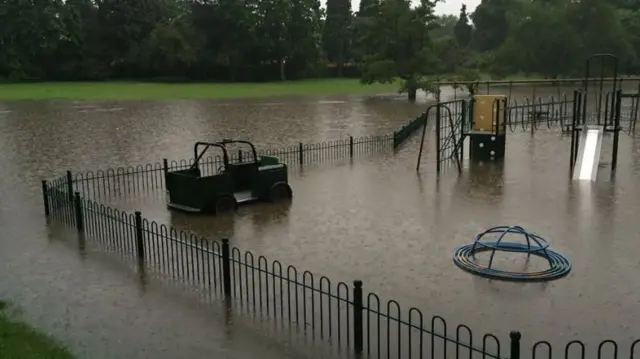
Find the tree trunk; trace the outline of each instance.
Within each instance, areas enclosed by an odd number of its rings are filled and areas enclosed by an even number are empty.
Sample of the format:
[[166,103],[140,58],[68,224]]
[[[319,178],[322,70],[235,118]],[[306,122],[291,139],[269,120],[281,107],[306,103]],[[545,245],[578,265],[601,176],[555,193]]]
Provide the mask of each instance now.
[[408,100],[412,102],[414,102],[416,101],[417,93],[417,88],[414,87],[410,87],[408,90]]
[[285,72],[286,64],[286,59],[281,59],[280,62],[280,77],[281,81],[286,81],[286,70]]
[[337,62],[337,74],[338,78],[342,78],[343,76],[343,68],[344,64],[343,55],[342,51],[341,51],[338,57]]

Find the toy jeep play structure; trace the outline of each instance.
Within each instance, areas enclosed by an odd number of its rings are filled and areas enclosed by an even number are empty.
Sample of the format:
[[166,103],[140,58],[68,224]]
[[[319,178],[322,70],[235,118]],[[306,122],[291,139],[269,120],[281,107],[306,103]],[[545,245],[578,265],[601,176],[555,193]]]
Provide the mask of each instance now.
[[[292,198],[292,191],[288,183],[288,173],[287,166],[276,157],[266,156],[258,157],[254,145],[247,141],[225,140],[221,142],[210,143],[204,142],[197,142],[194,147],[195,159],[194,163],[187,169],[167,172],[165,176],[169,208],[190,212],[220,213],[235,210],[239,204],[258,201],[273,202]],[[209,176],[202,176],[199,164],[207,150],[218,147],[222,152],[222,165],[217,169],[216,174]],[[249,146],[253,157],[252,161],[239,163],[230,163],[227,146],[231,144],[243,144]]]

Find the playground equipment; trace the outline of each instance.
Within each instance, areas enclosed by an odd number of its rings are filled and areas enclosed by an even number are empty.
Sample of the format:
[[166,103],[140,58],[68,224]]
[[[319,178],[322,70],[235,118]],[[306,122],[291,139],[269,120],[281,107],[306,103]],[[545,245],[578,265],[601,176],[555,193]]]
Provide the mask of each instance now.
[[[269,156],[258,156],[254,145],[248,141],[232,140],[226,139],[220,142],[197,142],[194,146],[194,163],[187,169],[173,171],[165,173],[165,178],[168,197],[168,207],[187,212],[193,212],[222,213],[237,209],[238,204],[260,201],[273,202],[292,198],[292,191],[288,183],[288,175],[287,166],[280,162],[278,158]],[[211,148],[219,148],[222,152],[222,164],[213,175],[203,176],[199,164],[205,153]],[[243,144],[249,146],[252,158],[249,162],[230,163],[227,146],[231,144]]]
[[472,115],[472,130],[467,134],[470,139],[470,158],[473,160],[489,160],[500,159],[504,157],[506,144],[506,124],[505,120],[507,107],[506,96],[502,95],[475,95],[471,103]]
[[596,180],[598,165],[599,165],[601,148],[603,136],[603,130],[601,126],[586,126],[581,129],[582,133],[580,137],[583,141],[577,140],[581,143],[574,160],[575,164],[573,168],[573,179],[580,180],[587,180],[594,181]]
[[[603,136],[604,132],[612,132],[614,137],[613,142],[613,149],[611,168],[613,174],[617,165],[617,157],[620,127],[620,109],[622,92],[618,90],[617,76],[619,60],[616,56],[609,54],[597,54],[589,57],[586,61],[585,77],[583,93],[573,95],[577,102],[577,109],[574,113],[571,134],[571,151],[570,164],[574,179],[595,181],[600,160],[600,154]],[[595,116],[588,118],[586,108],[589,91],[591,63],[595,60],[600,60],[600,78],[593,81],[598,89],[594,94],[597,100]],[[603,115],[602,110],[605,70],[607,59],[613,64],[613,80],[611,92],[614,96],[607,96],[605,100],[605,110]]]
[[[561,254],[550,249],[547,241],[536,234],[528,232],[520,226],[498,226],[489,229],[477,235],[473,243],[459,247],[454,252],[453,261],[460,268],[470,273],[492,279],[512,281],[549,281],[566,276],[571,271],[571,265],[568,259]],[[549,262],[549,268],[541,271],[527,272],[503,271],[492,267],[493,262],[496,252],[509,252],[526,254],[527,258],[532,255],[544,258]],[[487,266],[479,265],[474,254],[488,251],[492,251]],[[507,234],[514,234],[525,238],[526,243],[504,241]],[[500,234],[496,241],[482,241],[483,237],[492,234]]]
[[[640,88],[637,93],[626,94],[622,92],[618,75],[618,58],[610,54],[594,54],[586,60],[586,77],[581,88],[575,91],[572,100],[566,100],[560,104],[560,111],[556,110],[553,102],[543,109],[543,104],[536,102],[513,106],[504,95],[476,95],[470,100],[461,100],[437,103],[429,107],[426,112],[427,119],[435,111],[436,160],[437,172],[440,173],[443,163],[453,162],[461,173],[464,159],[465,139],[469,138],[469,160],[474,161],[500,160],[505,156],[507,124],[512,132],[518,127],[530,128],[532,133],[540,124],[545,123],[549,129],[555,124],[559,124],[563,133],[571,134],[570,159],[570,170],[574,179],[596,180],[603,138],[612,133],[612,142],[611,174],[616,172],[620,130],[625,131],[621,125],[622,102],[626,99],[631,99],[631,114],[628,119],[628,133],[634,132],[640,101]],[[419,172],[427,130],[424,125],[416,169]],[[600,60],[600,77],[596,79],[591,78],[592,62]],[[587,103],[590,98],[595,100],[595,109],[589,109]],[[513,110],[525,116],[516,119],[512,114]],[[609,68],[610,77],[605,78],[605,68]],[[605,83],[611,83],[611,89],[606,88]]]

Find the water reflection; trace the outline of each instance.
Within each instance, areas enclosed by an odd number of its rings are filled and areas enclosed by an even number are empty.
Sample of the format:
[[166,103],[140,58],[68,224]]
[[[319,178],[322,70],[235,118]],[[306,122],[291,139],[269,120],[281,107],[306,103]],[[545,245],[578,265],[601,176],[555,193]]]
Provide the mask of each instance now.
[[469,168],[469,176],[471,183],[471,188],[477,193],[484,193],[492,197],[501,197],[504,183],[504,171],[505,169],[503,160],[498,160],[496,161],[471,161]]
[[[498,296],[506,298],[509,300],[515,300],[521,303],[531,302],[535,302],[545,295],[546,292],[552,284],[547,282],[533,283],[529,283],[525,284],[521,283],[511,283],[503,281],[492,280],[473,275],[472,284],[477,295],[485,295]],[[527,257],[523,255],[522,257]]]
[[268,230],[270,226],[287,226],[290,224],[289,219],[289,213],[292,203],[291,201],[285,201],[280,203],[270,204],[265,205],[263,210],[255,211],[247,216],[240,217],[251,222],[254,231],[258,234],[260,230]]
[[504,179],[505,173],[503,160],[495,161],[470,161],[467,172],[461,176],[467,180],[459,183],[456,191],[462,191],[467,194],[465,197],[480,205],[485,206],[491,204],[492,207],[501,203],[504,189]]
[[167,213],[170,218],[170,224],[173,228],[197,234],[208,233],[207,237],[211,239],[228,238],[234,238],[237,217],[232,213],[228,213],[221,215],[203,214],[205,213],[196,214],[180,212],[180,211],[166,209]]

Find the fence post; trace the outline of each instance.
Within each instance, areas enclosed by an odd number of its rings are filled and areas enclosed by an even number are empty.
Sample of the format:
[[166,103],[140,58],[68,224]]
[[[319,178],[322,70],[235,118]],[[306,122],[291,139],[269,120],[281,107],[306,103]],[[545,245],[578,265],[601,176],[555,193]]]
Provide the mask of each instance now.
[[302,165],[303,165],[304,160],[303,151],[304,151],[303,147],[303,143],[301,141],[299,144],[299,164]]
[[397,146],[397,133],[395,130],[393,133],[393,148],[395,149]]
[[69,199],[72,203],[74,199],[73,184],[73,180],[71,171],[68,170],[66,175],[67,179],[67,190],[69,198]]
[[73,194],[74,198],[74,202],[76,225],[78,232],[83,232],[84,230],[83,214],[82,211],[83,210],[81,201],[80,194],[78,191]]
[[349,148],[350,158],[353,158],[354,156],[354,143],[353,136],[349,136]]
[[168,161],[166,158],[163,158],[163,172],[165,176],[166,176],[169,170]]
[[167,176],[169,171],[169,167],[167,158],[163,158],[163,175],[161,183],[164,183],[164,189],[166,190],[168,186],[167,183]]
[[243,161],[243,156],[242,151],[240,148],[238,151],[238,163],[242,163]]
[[231,297],[231,275],[230,254],[229,240],[223,237],[222,242],[222,261],[223,287],[225,297]]
[[362,354],[363,350],[363,293],[362,286],[363,284],[361,280],[356,280],[352,283],[354,284],[353,291],[353,314],[354,346],[355,354],[358,355]]
[[50,214],[49,201],[47,181],[46,180],[42,180],[42,186],[43,196],[44,206],[45,216],[49,216]]
[[521,333],[517,331],[511,331],[509,335],[510,337],[510,359],[520,359],[520,345]]
[[143,233],[142,219],[140,211],[135,211],[135,232],[136,244],[137,256],[139,260],[144,260],[145,254],[144,248]]

